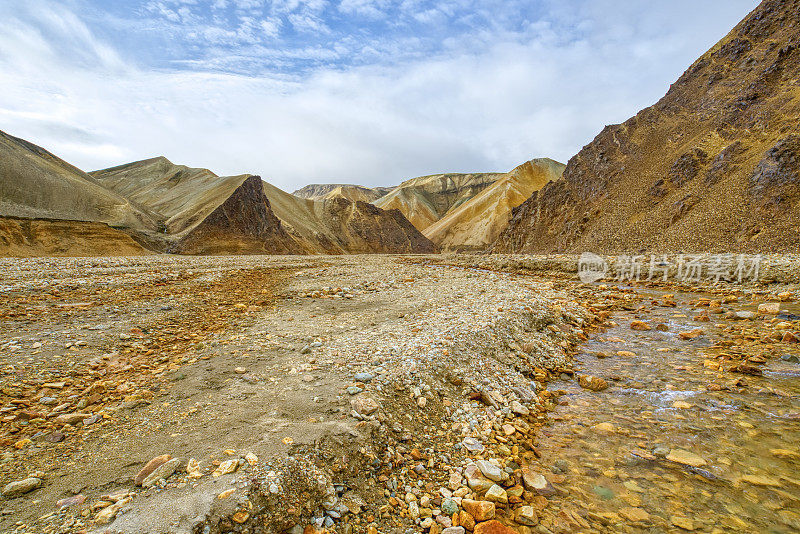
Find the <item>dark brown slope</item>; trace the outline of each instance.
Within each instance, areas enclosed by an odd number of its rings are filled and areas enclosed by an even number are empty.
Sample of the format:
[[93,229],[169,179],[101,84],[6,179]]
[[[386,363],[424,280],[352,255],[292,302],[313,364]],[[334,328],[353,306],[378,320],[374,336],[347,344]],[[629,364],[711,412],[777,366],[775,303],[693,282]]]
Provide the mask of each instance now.
[[593,251],[611,253],[653,251],[797,252],[800,242],[800,37],[800,1],[765,0],[728,35],[689,68],[658,103],[620,125],[609,126],[570,160],[562,179],[547,185],[514,211],[510,225],[495,242],[494,252],[572,252]]
[[183,254],[295,254],[304,252],[302,248],[287,234],[280,221],[273,213],[268,200],[264,193],[261,178],[257,176],[250,176],[220,205],[168,251]]
[[324,205],[331,221],[338,222],[337,234],[342,242],[347,242],[350,253],[435,253],[435,245],[415,228],[398,209],[385,210],[363,201],[352,202],[342,198],[330,198]]

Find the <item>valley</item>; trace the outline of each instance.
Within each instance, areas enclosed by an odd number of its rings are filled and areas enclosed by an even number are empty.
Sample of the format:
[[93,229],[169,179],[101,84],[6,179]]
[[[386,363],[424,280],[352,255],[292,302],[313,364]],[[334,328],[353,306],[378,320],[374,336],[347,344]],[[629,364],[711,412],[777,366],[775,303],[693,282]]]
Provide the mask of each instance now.
[[[351,534],[790,533],[800,531],[800,34],[800,0],[763,0],[715,44],[691,30],[709,6],[653,22],[663,5],[634,2],[609,14],[592,6],[547,7],[533,18],[518,16],[478,29],[500,6],[464,14],[457,22],[471,31],[453,39],[429,26],[461,9],[451,4],[404,19],[362,2],[269,4],[258,2],[154,2],[80,17],[48,12],[39,28],[0,37],[0,63],[6,64],[5,38],[50,57],[44,34],[77,31],[80,64],[60,76],[68,82],[99,62],[103,66],[85,86],[58,91],[60,79],[26,84],[26,92],[45,84],[52,117],[32,104],[0,109],[11,124],[28,123],[32,141],[0,130],[0,532],[14,534]],[[106,85],[125,79],[113,117],[158,111],[160,128],[181,134],[122,147],[111,142],[116,123],[98,127]],[[97,20],[111,22],[104,34],[193,41],[166,54],[153,40],[141,62],[160,61],[148,71],[88,37]],[[392,77],[386,48],[414,63],[435,55],[449,78],[437,81],[439,68],[420,68]],[[383,20],[415,36],[351,50]],[[175,85],[159,86],[154,102],[132,99],[141,84],[168,74]],[[649,70],[663,67],[672,81],[675,56],[685,72],[668,87]],[[609,109],[622,118],[650,103],[625,121],[600,128]],[[90,111],[65,104],[77,94],[88,95]],[[611,76],[592,54],[614,64],[628,78]],[[330,43],[337,24],[363,19]],[[169,114],[186,100],[194,102],[182,120]],[[152,155],[169,152],[215,170]],[[524,58],[500,63],[480,55],[501,53]],[[612,80],[622,96],[592,92]],[[458,69],[487,71],[477,84]],[[220,47],[205,58],[197,38]],[[634,107],[618,100],[642,90]],[[83,170],[49,149],[83,161]],[[587,123],[595,137],[578,142]],[[602,47],[588,38],[602,29]],[[467,41],[469,54],[454,54]]]
[[[416,525],[435,532],[461,527],[480,532],[530,532],[683,531],[712,532],[720,525],[735,525],[740,532],[760,532],[766,520],[782,533],[797,528],[800,487],[794,475],[797,409],[800,273],[789,268],[782,283],[685,287],[672,282],[624,283],[611,279],[584,285],[569,270],[576,258],[560,262],[542,257],[534,264],[513,256],[477,261],[439,256],[253,256],[3,260],[1,315],[8,328],[2,351],[1,373],[4,500],[0,524],[8,532],[227,532],[337,529],[343,532],[403,531]],[[166,466],[140,486],[151,460]],[[767,259],[767,265],[783,265],[778,256]],[[705,495],[687,503],[684,494]]]

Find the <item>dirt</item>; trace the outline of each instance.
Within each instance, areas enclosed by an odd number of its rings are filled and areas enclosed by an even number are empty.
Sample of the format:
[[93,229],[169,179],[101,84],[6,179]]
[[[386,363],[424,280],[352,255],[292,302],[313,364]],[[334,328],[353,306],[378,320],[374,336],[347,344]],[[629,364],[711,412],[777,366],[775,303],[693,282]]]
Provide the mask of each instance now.
[[[269,257],[152,257],[130,258],[2,260],[0,312],[5,329],[0,347],[0,426],[3,447],[0,486],[32,476],[42,480],[40,488],[0,502],[0,530],[11,532],[280,532],[284,531],[397,532],[422,528],[434,534],[455,523],[480,531],[506,525],[523,534],[533,533],[537,523],[561,531],[547,489],[537,490],[524,475],[542,454],[539,441],[549,413],[559,402],[560,392],[548,391],[544,385],[565,376],[574,377],[573,357],[617,309],[628,309],[641,297],[622,291],[598,307],[602,287],[582,285],[573,272],[527,270],[503,257],[488,269],[479,257],[415,256]],[[149,460],[166,453],[177,459],[177,470],[144,490],[132,480]],[[508,501],[495,503],[466,481],[491,482],[472,472],[480,459],[491,461],[507,474],[490,492]],[[497,524],[484,520],[476,507],[492,508]],[[67,424],[62,415],[86,414]],[[215,477],[212,472],[226,467],[234,472]],[[455,515],[441,511],[455,505]],[[59,509],[65,498],[74,504]]]

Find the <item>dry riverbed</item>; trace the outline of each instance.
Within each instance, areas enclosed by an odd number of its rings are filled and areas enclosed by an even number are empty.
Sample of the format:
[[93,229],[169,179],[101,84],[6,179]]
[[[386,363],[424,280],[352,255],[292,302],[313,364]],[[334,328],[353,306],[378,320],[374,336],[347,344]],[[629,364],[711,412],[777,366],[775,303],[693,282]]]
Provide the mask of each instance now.
[[[784,525],[796,525],[798,487],[790,471],[798,461],[796,342],[795,290],[791,287],[717,288],[717,293],[674,294],[672,302],[661,289],[582,284],[569,272],[545,273],[471,258],[349,256],[341,257],[268,257],[3,260],[0,302],[0,425],[2,449],[0,528],[3,532],[393,532],[424,531],[436,534],[599,531],[714,531],[715,521],[698,519],[694,508],[679,505],[683,492],[725,493],[724,506],[759,533],[758,503],[765,501]],[[687,381],[711,400],[692,403],[686,386],[664,418],[721,404],[758,403],[759,421],[728,412],[665,437],[661,409],[627,402],[627,389],[673,390]],[[739,452],[696,446],[685,435],[730,418],[743,432],[727,439]],[[738,467],[741,455],[766,448],[771,470]],[[653,493],[652,502],[629,488],[631,481]],[[687,323],[664,315],[675,304]],[[758,440],[771,435],[768,448]]]

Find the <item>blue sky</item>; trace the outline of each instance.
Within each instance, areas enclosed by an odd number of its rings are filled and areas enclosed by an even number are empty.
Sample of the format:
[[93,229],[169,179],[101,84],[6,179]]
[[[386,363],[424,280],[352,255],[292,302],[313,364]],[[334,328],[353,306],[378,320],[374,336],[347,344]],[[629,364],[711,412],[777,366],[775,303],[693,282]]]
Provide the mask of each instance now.
[[387,186],[413,176],[440,172],[507,170],[532,157],[548,156],[565,162],[607,124],[619,122],[660,98],[678,75],[758,4],[752,0],[687,1],[535,0],[529,1],[425,0],[0,0],[0,130],[34,141],[87,171],[162,154],[177,163],[210,168],[220,174],[255,173],[288,190],[313,182],[349,182]]

